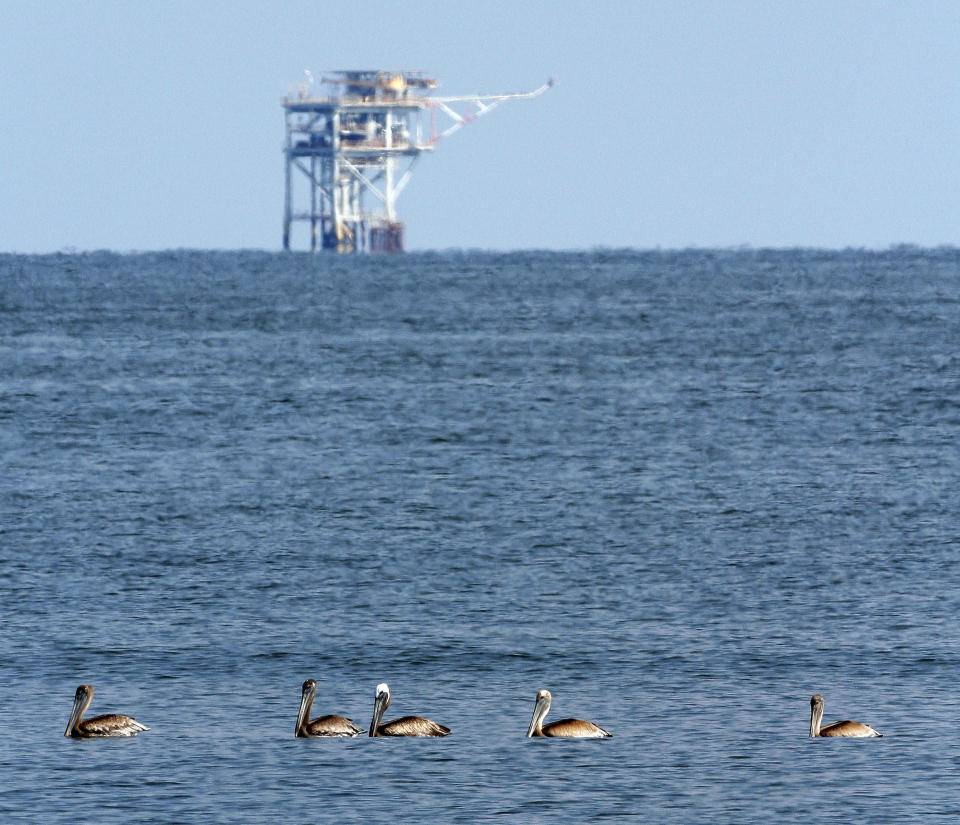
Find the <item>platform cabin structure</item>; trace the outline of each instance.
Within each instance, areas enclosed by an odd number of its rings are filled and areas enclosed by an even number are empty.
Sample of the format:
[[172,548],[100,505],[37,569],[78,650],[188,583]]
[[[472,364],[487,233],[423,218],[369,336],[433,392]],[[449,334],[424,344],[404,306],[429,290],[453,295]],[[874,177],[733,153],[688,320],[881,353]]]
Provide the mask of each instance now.
[[[327,92],[317,96],[312,93],[313,77],[306,71],[307,81],[282,99],[286,123],[283,249],[290,250],[292,225],[296,220],[310,223],[310,251],[321,249],[339,252],[403,252],[403,223],[397,219],[396,200],[409,181],[414,165],[422,153],[433,151],[435,143],[508,99],[533,97],[548,89],[552,81],[529,93],[438,98],[429,94],[439,83],[421,72],[405,71],[361,70],[334,72],[320,79]],[[453,121],[443,132],[437,132],[437,113]],[[430,113],[430,134],[424,136],[421,114]],[[306,181],[306,199],[294,204]],[[468,104],[467,113],[457,113],[456,104]],[[366,208],[367,197],[376,202],[374,208]],[[295,178],[301,182],[295,193]]]

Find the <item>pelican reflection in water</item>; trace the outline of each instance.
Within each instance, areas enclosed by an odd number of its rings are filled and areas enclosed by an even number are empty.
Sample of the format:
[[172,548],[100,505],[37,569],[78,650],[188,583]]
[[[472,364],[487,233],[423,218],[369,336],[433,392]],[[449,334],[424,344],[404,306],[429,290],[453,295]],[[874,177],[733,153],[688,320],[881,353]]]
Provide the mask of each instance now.
[[328,715],[310,720],[309,715],[316,694],[317,684],[313,679],[307,679],[302,686],[302,697],[295,732],[295,737],[317,737],[332,736],[353,737],[363,732],[361,728],[357,727],[351,720],[339,715]]
[[105,714],[84,720],[83,715],[92,701],[94,690],[92,686],[84,684],[77,687],[73,707],[65,733],[65,737],[82,738],[129,736],[150,729],[128,716],[117,714]]
[[821,728],[821,722],[823,714],[824,702],[822,695],[815,694],[811,699],[810,737],[882,737],[880,733],[868,726],[858,722],[848,720],[835,722]]
[[548,690],[540,690],[537,695],[533,715],[527,733],[527,737],[586,738],[605,738],[613,736],[609,732],[593,723],[588,721],[570,718],[556,721],[544,726],[543,721],[549,711],[552,697]]
[[389,722],[381,723],[382,716],[390,704],[390,692],[387,683],[381,683],[376,686],[375,707],[369,731],[369,737],[387,736],[439,737],[450,734],[450,729],[424,717],[410,716],[405,716]]

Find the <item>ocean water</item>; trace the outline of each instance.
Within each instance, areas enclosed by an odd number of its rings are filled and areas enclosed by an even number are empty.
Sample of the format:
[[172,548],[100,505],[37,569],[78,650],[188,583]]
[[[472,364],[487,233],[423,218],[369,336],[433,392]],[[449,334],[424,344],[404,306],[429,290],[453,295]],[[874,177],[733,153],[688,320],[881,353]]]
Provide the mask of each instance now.
[[[956,822],[960,812],[960,483],[960,250],[896,248],[880,252],[848,250],[414,254],[364,258],[246,252],[0,256],[0,818],[5,822],[171,823],[416,822]],[[394,700],[385,718],[420,713],[453,729],[443,740],[298,740],[292,734],[305,678],[320,683],[313,714],[340,713],[367,727],[377,682],[389,682]],[[129,713],[152,729],[128,740],[74,741],[63,737],[75,687],[86,681],[98,691],[89,713]],[[524,734],[540,687],[554,694],[549,718],[588,718],[614,733],[605,741],[526,740]],[[808,739],[809,697],[825,695],[825,722],[852,717],[884,732],[881,740]]]

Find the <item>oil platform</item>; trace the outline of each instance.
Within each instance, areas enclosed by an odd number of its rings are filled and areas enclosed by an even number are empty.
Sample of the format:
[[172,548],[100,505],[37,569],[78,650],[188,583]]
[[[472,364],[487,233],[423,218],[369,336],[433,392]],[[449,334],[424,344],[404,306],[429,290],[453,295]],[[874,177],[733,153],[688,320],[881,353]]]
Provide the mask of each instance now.
[[[296,221],[309,222],[311,252],[319,248],[341,252],[403,252],[403,223],[397,219],[396,200],[411,178],[412,169],[421,154],[432,151],[437,141],[508,100],[537,97],[553,84],[551,80],[532,92],[509,94],[438,97],[430,95],[439,83],[421,72],[405,71],[360,70],[331,72],[319,82],[328,89],[325,94],[313,95],[313,77],[306,71],[306,82],[282,99],[286,122],[283,249],[290,250],[292,224]],[[429,115],[428,131],[424,132],[423,115]],[[375,203],[371,209],[365,206],[368,197]]]

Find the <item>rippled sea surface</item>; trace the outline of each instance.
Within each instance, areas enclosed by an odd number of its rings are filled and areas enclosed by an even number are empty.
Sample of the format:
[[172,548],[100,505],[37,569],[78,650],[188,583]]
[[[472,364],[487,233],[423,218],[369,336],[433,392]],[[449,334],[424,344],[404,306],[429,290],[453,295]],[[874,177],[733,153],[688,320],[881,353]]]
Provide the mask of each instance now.
[[[0,256],[0,817],[5,822],[584,822],[610,818],[670,823],[956,821],[960,813],[960,250],[899,248],[883,252],[743,251],[422,254],[365,258],[241,252]],[[377,682],[389,682],[394,700],[385,718],[422,714],[454,729],[442,740],[301,740],[293,737],[302,681],[320,683],[313,714],[340,713],[367,727]],[[130,713],[152,730],[129,740],[74,741],[63,737],[75,688],[86,681],[97,689],[90,713]],[[540,687],[554,694],[549,718],[589,718],[614,733],[605,741],[526,740],[524,736]],[[826,699],[825,721],[853,718],[883,731],[882,740],[808,739],[809,698],[816,691]]]

